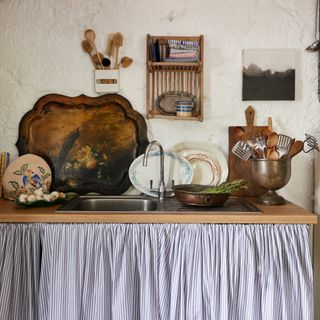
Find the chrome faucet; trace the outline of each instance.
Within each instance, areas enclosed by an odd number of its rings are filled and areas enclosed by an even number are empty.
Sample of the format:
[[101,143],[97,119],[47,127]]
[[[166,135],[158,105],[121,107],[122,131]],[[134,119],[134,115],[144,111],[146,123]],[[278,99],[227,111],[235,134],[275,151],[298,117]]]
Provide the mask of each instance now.
[[164,154],[163,149],[160,143],[159,142],[154,140],[155,141],[150,142],[144,154],[143,159],[143,166],[147,167],[148,156],[151,149],[153,145],[157,145],[159,147],[160,153],[160,180],[158,192],[158,196],[160,200],[163,200],[165,197],[165,192],[164,173]]

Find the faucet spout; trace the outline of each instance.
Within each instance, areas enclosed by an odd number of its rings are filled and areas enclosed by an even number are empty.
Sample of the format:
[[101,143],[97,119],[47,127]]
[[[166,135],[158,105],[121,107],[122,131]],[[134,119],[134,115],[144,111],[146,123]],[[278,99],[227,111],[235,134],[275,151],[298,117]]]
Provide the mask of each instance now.
[[154,145],[158,146],[160,151],[160,180],[158,193],[159,195],[159,199],[162,200],[163,200],[165,196],[165,192],[164,173],[164,154],[163,149],[160,143],[159,142],[154,140],[155,141],[150,142],[144,154],[143,159],[143,166],[147,166],[148,158],[149,153],[153,146]]

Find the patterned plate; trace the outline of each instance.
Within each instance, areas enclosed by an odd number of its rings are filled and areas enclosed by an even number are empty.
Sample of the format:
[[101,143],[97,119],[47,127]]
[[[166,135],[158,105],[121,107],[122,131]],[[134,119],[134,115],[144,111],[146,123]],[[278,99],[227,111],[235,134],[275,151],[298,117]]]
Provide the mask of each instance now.
[[[189,156],[196,154],[202,154],[201,159],[195,160],[190,162],[193,162],[194,172],[192,184],[209,184],[216,185],[221,183],[227,180],[228,176],[228,164],[226,158],[219,148],[215,145],[209,142],[201,142],[195,141],[193,142],[184,142],[177,144],[170,150],[178,153],[183,156],[187,158]],[[215,175],[216,171],[214,167],[213,162],[216,166],[219,172]],[[216,181],[217,176],[219,177],[218,181]],[[202,161],[206,158],[207,161]],[[214,179],[212,181],[212,176]],[[213,183],[208,183],[211,181]]]
[[35,190],[39,188],[43,188],[43,193],[48,193],[50,189],[52,178],[51,170],[49,166],[44,159],[40,157],[33,154],[25,154],[14,161],[8,166],[4,174],[3,179],[3,189],[4,195],[7,199],[14,200],[18,198],[20,194],[24,193],[29,194],[33,194]]
[[210,153],[204,151],[198,150],[186,150],[178,153],[183,156],[191,163],[193,170],[193,177],[192,184],[210,185],[214,185],[214,186],[218,184],[220,180],[220,168],[218,163]]
[[[151,151],[148,156],[148,162],[146,167],[143,166],[143,155],[140,156],[133,161],[129,169],[129,177],[134,187],[144,194],[155,197],[159,194],[155,191],[158,187],[160,178],[160,151]],[[172,181],[174,181],[174,185],[191,183],[193,175],[191,164],[187,160],[175,153],[171,152],[164,152],[164,177],[166,189],[167,191],[172,190]]]

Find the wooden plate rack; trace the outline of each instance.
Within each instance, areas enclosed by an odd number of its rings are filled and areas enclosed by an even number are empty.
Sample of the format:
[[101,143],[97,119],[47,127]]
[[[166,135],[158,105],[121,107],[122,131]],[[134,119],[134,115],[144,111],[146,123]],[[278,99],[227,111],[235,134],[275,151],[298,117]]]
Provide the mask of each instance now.
[[[189,120],[203,121],[203,48],[204,44],[202,35],[198,36],[152,36],[148,34],[146,39],[147,57],[147,108],[146,113],[148,118],[161,118],[166,119]],[[197,98],[197,107],[193,112],[191,117],[181,117],[174,115],[168,115],[161,113],[157,106],[157,100],[160,95],[166,92],[170,92],[173,91],[188,92]],[[168,40],[178,40],[197,41],[199,44],[199,62],[179,62],[172,61],[168,62],[164,61],[167,56],[168,48]],[[158,39],[160,55],[160,61],[155,62],[151,60],[150,45],[150,41],[156,42]]]

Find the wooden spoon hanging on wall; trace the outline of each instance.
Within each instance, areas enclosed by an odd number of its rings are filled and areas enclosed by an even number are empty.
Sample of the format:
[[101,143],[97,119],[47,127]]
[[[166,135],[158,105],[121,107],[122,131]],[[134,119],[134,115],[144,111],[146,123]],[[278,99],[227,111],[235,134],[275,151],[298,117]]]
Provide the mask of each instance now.
[[104,69],[101,58],[100,57],[98,53],[98,51],[95,44],[96,35],[94,31],[91,29],[86,29],[84,33],[85,38],[91,45],[95,51],[95,52],[98,56],[99,63],[101,67],[101,69]]
[[111,63],[110,59],[109,59],[105,57],[104,56],[100,51],[97,56],[97,54],[94,54],[92,58],[93,58],[93,61],[97,64],[99,64],[99,60],[98,55],[99,55],[102,62],[102,64],[105,68],[106,69],[110,69],[107,67],[110,67]]
[[121,60],[119,64],[118,65],[118,69],[120,66],[124,68],[128,68],[133,62],[133,59],[129,57],[125,56],[121,59]]
[[95,69],[97,69],[97,64],[95,62],[91,53],[92,53],[93,49],[91,45],[88,40],[83,40],[81,43],[82,49],[83,47],[84,52],[88,53],[92,62],[94,65]]
[[115,49],[116,56],[115,57],[115,69],[119,69],[118,61],[119,57],[119,48],[123,46],[123,35],[119,32],[118,32],[113,36],[112,43],[112,44]]

